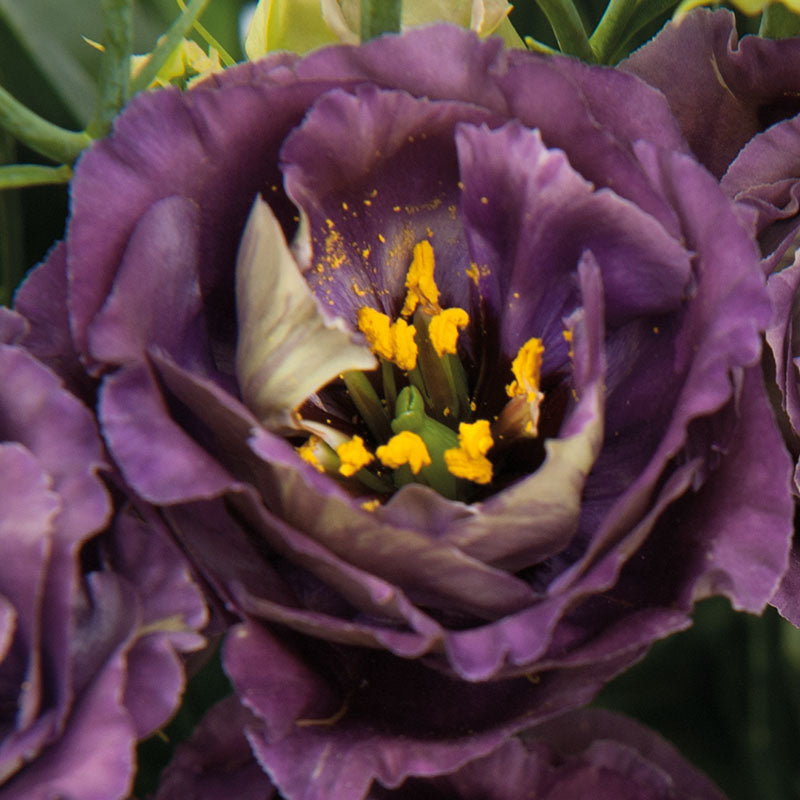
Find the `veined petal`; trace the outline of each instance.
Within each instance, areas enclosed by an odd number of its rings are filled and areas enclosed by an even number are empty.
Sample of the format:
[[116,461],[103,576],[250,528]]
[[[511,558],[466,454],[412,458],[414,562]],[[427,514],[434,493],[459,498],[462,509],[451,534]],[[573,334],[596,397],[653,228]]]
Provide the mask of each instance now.
[[268,428],[296,427],[291,413],[310,395],[341,373],[350,370],[370,370],[378,366],[374,356],[339,319],[326,318],[301,275],[278,222],[267,203],[259,198],[255,202],[242,240],[237,263],[237,310],[239,329],[236,358],[237,374],[244,399]]

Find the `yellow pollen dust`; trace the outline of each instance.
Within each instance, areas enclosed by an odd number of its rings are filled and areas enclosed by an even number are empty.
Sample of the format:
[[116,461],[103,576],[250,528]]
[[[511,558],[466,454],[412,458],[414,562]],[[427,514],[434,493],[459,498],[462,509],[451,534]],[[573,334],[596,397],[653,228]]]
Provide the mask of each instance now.
[[341,461],[339,468],[339,472],[346,477],[350,477],[374,460],[374,455],[367,450],[361,437],[356,435],[350,440],[340,445],[336,448],[336,452]]
[[435,264],[433,248],[428,240],[422,240],[415,245],[412,262],[408,272],[405,285],[408,291],[401,315],[406,316],[411,315],[420,303],[427,309],[439,310],[439,291],[434,279],[434,272]]
[[304,461],[312,466],[319,472],[325,472],[324,467],[320,461],[316,453],[316,447],[322,442],[317,436],[311,436],[304,444],[297,449],[298,454]]
[[402,431],[391,438],[386,444],[377,448],[376,455],[383,465],[391,469],[396,469],[404,465],[408,464],[413,474],[418,474],[422,468],[431,465],[431,458],[424,441],[420,436],[410,431]]
[[457,354],[457,342],[459,331],[468,325],[469,319],[467,312],[460,308],[455,307],[442,310],[431,319],[428,332],[433,346],[437,354],[440,358],[447,354]]
[[482,484],[490,483],[492,479],[492,463],[484,456],[494,444],[490,429],[490,424],[488,420],[478,420],[473,423],[459,423],[459,447],[446,450],[444,454],[445,463],[448,469],[454,476]]
[[411,371],[416,365],[418,349],[414,339],[416,331],[415,327],[400,319],[393,323],[387,315],[370,307],[361,307],[358,312],[357,322],[359,330],[363,333],[371,350],[377,355],[396,364],[404,371]]
[[526,396],[527,402],[534,403],[541,397],[539,386],[541,376],[542,356],[545,351],[540,338],[533,337],[523,344],[513,362],[511,367],[515,380],[510,384],[506,386],[507,395],[512,398],[519,396]]

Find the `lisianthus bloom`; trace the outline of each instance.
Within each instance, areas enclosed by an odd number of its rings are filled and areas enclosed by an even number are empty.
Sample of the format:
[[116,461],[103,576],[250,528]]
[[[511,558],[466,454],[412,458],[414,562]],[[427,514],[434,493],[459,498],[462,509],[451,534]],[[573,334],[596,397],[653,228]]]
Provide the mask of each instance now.
[[[504,742],[497,750],[469,762],[450,773],[428,778],[411,778],[397,786],[372,785],[365,800],[411,800],[445,798],[449,800],[517,800],[522,797],[540,800],[679,800],[724,800],[724,794],[653,731],[621,715],[598,709],[584,709],[563,714]],[[254,717],[231,696],[210,710],[187,741],[179,745],[174,758],[163,774],[156,800],[169,800],[174,797],[191,797],[197,800],[215,800],[224,793],[248,800],[280,800],[282,796],[259,767],[243,734]]]
[[184,680],[180,654],[204,643],[197,631],[206,621],[204,600],[163,528],[125,504],[115,510],[99,472],[105,468],[103,448],[91,412],[65,389],[57,376],[22,346],[29,333],[24,318],[4,310],[0,318],[0,418],[4,433],[0,452],[2,556],[0,563],[0,693],[3,723],[0,739],[0,794],[4,800],[73,797],[115,800],[129,795],[135,769],[134,748],[136,741],[164,724],[177,706]]
[[[767,370],[775,375],[776,402],[786,440],[795,457],[800,453],[800,355],[796,326],[800,280],[800,265],[797,258],[797,235],[800,228],[800,122],[800,41],[793,39],[775,41],[745,36],[738,45],[733,14],[726,11],[696,11],[676,25],[670,25],[622,65],[658,87],[665,94],[695,152],[721,179],[721,187],[736,203],[737,209],[757,239],[775,313],[766,335],[771,352]],[[794,624],[800,624],[800,554],[794,551],[788,576],[773,602]],[[800,466],[795,470],[794,491],[800,495]],[[714,116],[705,112],[713,106]]]
[[[225,71],[185,93],[167,89],[134,98],[111,135],[86,152],[75,173],[65,259],[49,258],[22,289],[24,311],[70,380],[79,381],[75,356],[99,385],[98,417],[108,447],[127,484],[156,507],[211,586],[244,621],[226,637],[224,661],[238,693],[262,724],[249,735],[259,760],[287,796],[313,796],[314,787],[337,785],[326,797],[362,798],[373,777],[392,787],[409,775],[440,775],[496,748],[510,732],[589,698],[606,679],[640,657],[652,641],[688,625],[695,599],[722,592],[740,609],[761,611],[785,571],[791,532],[790,465],[766,398],[760,370],[760,337],[771,312],[754,244],[715,180],[693,159],[662,96],[631,75],[566,59],[535,56],[447,25],[298,57],[282,54]],[[70,337],[50,324],[42,308],[68,307]]]

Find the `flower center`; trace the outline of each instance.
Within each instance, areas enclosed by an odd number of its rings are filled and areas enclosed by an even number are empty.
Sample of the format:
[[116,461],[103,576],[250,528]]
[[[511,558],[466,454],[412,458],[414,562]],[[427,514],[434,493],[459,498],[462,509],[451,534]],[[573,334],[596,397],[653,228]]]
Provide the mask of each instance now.
[[326,427],[324,434],[313,435],[297,449],[302,458],[324,472],[383,496],[413,481],[426,485],[448,498],[467,501],[477,485],[487,486],[493,481],[494,469],[490,454],[498,440],[508,443],[518,438],[535,438],[538,434],[539,407],[544,397],[540,387],[543,346],[539,338],[531,338],[521,347],[511,366],[512,380],[505,389],[510,400],[494,419],[473,419],[476,405],[470,393],[466,370],[458,354],[459,333],[469,325],[469,314],[462,308],[442,308],[439,303],[440,293],[434,277],[435,259],[431,243],[425,239],[415,246],[405,285],[407,293],[400,315],[395,320],[369,306],[358,309],[357,325],[381,366],[371,374],[350,370],[339,377],[358,415],[352,422],[369,430],[371,445],[359,434],[349,435]]

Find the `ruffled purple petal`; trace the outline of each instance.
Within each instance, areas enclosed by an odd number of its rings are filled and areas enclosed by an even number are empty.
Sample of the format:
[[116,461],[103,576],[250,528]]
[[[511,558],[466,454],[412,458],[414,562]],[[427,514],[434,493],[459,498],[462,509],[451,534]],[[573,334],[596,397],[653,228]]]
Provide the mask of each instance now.
[[[567,706],[584,702],[590,690],[587,683],[569,681],[553,674],[541,676],[540,691],[526,678],[483,684],[457,682],[412,663],[404,665],[380,655],[362,658],[355,652],[340,659],[333,651],[310,654],[308,658],[262,628],[245,624],[232,630],[225,644],[224,663],[243,703],[265,722],[248,729],[248,737],[257,757],[286,798],[360,800],[365,797],[373,779],[388,787],[398,786],[408,775],[428,776],[451,772],[470,760],[492,751],[512,732]],[[616,664],[595,666],[597,677],[620,667]],[[271,663],[274,670],[266,671],[256,665]],[[451,699],[446,708],[440,701],[444,695]]]
[[[500,352],[511,359],[525,339],[528,330],[543,338],[545,346],[544,374],[553,369],[553,359],[564,358],[567,348],[562,338],[563,318],[574,304],[573,271],[583,252],[589,249],[600,267],[605,294],[607,324],[615,327],[634,317],[674,310],[682,301],[690,276],[688,253],[654,219],[629,202],[608,191],[597,191],[572,168],[565,153],[545,147],[540,136],[514,122],[497,131],[461,125],[456,138],[463,184],[462,210],[472,258],[481,272],[479,287],[488,314],[498,319],[501,332]],[[555,354],[550,354],[547,344],[560,341]]]
[[374,87],[363,87],[351,95],[344,91],[329,92],[315,104],[304,121],[288,138],[281,152],[287,193],[308,216],[319,257],[307,266],[307,279],[323,304],[332,308],[355,328],[358,308],[368,305],[396,317],[406,295],[404,286],[414,244],[430,236],[436,259],[436,277],[445,306],[466,307],[468,302],[467,257],[457,208],[459,201],[458,164],[453,143],[454,127],[465,122],[499,124],[500,120],[487,111],[463,103],[422,101],[402,92],[379,91]]
[[577,800],[583,797],[643,800],[650,798],[661,800],[683,797],[699,800],[724,800],[724,796],[704,775],[687,763],[675,749],[656,734],[636,722],[621,715],[598,709],[585,709],[557,717],[526,733],[523,738],[526,747],[535,752],[545,749],[550,753],[550,774],[541,780],[542,797],[549,799]]
[[[768,288],[774,307],[773,320],[765,336],[771,349],[775,365],[775,381],[780,394],[780,404],[786,415],[789,429],[786,433],[788,439],[793,442],[800,431],[800,376],[795,345],[799,331],[795,331],[797,314],[796,297],[800,284],[800,263],[796,260],[791,266],[770,276],[768,282]],[[796,487],[795,492],[800,491],[800,487]]]
[[185,686],[185,679],[181,654],[197,650],[205,644],[205,639],[197,633],[205,627],[208,615],[203,596],[188,571],[185,559],[166,535],[166,531],[153,519],[143,520],[129,510],[118,518],[108,555],[116,570],[135,586],[141,602],[141,616],[136,639],[127,656],[128,679],[125,686],[124,702],[136,726],[137,738],[142,739],[164,724],[177,708]]
[[727,10],[695,9],[678,23],[668,23],[655,38],[619,65],[621,70],[632,72],[663,92],[695,155],[717,178],[722,177],[741,149],[755,134],[781,119],[794,116],[800,108],[797,103],[797,71],[800,64],[800,48],[796,39],[773,40],[749,35],[738,42],[733,14]]
[[754,227],[764,259],[763,266],[767,274],[779,267],[785,254],[791,257],[798,226],[798,212],[800,208],[800,122],[795,118],[777,123],[767,130],[754,136],[744,147],[728,169],[721,182],[722,188],[742,207],[754,214]]
[[[222,492],[230,484],[230,478],[224,469],[180,428],[171,418],[147,366],[135,366],[106,378],[101,395],[100,408],[104,436],[122,469],[126,481],[150,502],[167,503],[188,497],[214,496]],[[158,441],[158,447],[148,446],[153,441]]]
[[[322,87],[315,83],[303,88],[241,86],[222,92],[200,89],[183,94],[169,90],[138,96],[118,120],[113,135],[95,144],[81,159],[81,168],[73,183],[73,204],[67,242],[72,327],[78,351],[87,352],[89,327],[106,300],[139,219],[157,202],[175,194],[197,205],[198,252],[204,255],[198,267],[201,288],[206,298],[215,298],[214,312],[207,324],[219,333],[220,344],[232,349],[234,333],[230,321],[235,318],[231,278],[237,243],[255,195],[281,183],[277,167],[277,150],[290,127],[299,121],[307,107]],[[189,285],[185,276],[177,276],[176,287]]]
[[71,336],[68,302],[66,244],[61,242],[54,246],[44,262],[29,272],[15,294],[13,307],[28,320],[28,329],[21,341],[28,350],[63,379],[68,389],[77,396],[89,399],[92,394],[92,385],[81,364]]
[[76,702],[71,712],[68,731],[36,758],[36,760],[0,790],[3,800],[48,800],[53,797],[80,797],[89,800],[114,800],[127,795],[131,785],[135,766],[134,747],[135,742],[133,726],[119,699],[125,680],[125,663],[123,655],[117,655],[94,680],[89,688]]
[[[197,271],[199,261],[198,240],[198,208],[187,198],[172,196],[156,202],[144,213],[131,234],[110,292],[102,308],[91,323],[88,332],[90,352],[94,358],[106,363],[123,363],[142,358],[148,347],[156,347],[197,368],[203,368],[207,356],[202,345],[206,341]],[[152,286],[159,287],[154,297]]]
[[244,731],[250,725],[257,724],[258,719],[240,704],[234,696],[218,703],[205,715],[188,740],[177,747],[171,761],[162,774],[155,800],[218,800],[222,797],[230,797],[239,800],[271,800],[277,797],[277,792],[253,755]]
[[410,779],[396,789],[386,790],[374,784],[368,796],[369,800],[410,800],[421,796],[453,797],[459,800],[518,800],[521,796],[555,800],[671,800],[684,797],[696,800],[724,800],[723,795],[708,779],[684,760],[675,749],[651,731],[624,716],[597,709],[587,709],[567,713],[507,741],[490,754],[472,761],[450,774],[428,779]]

